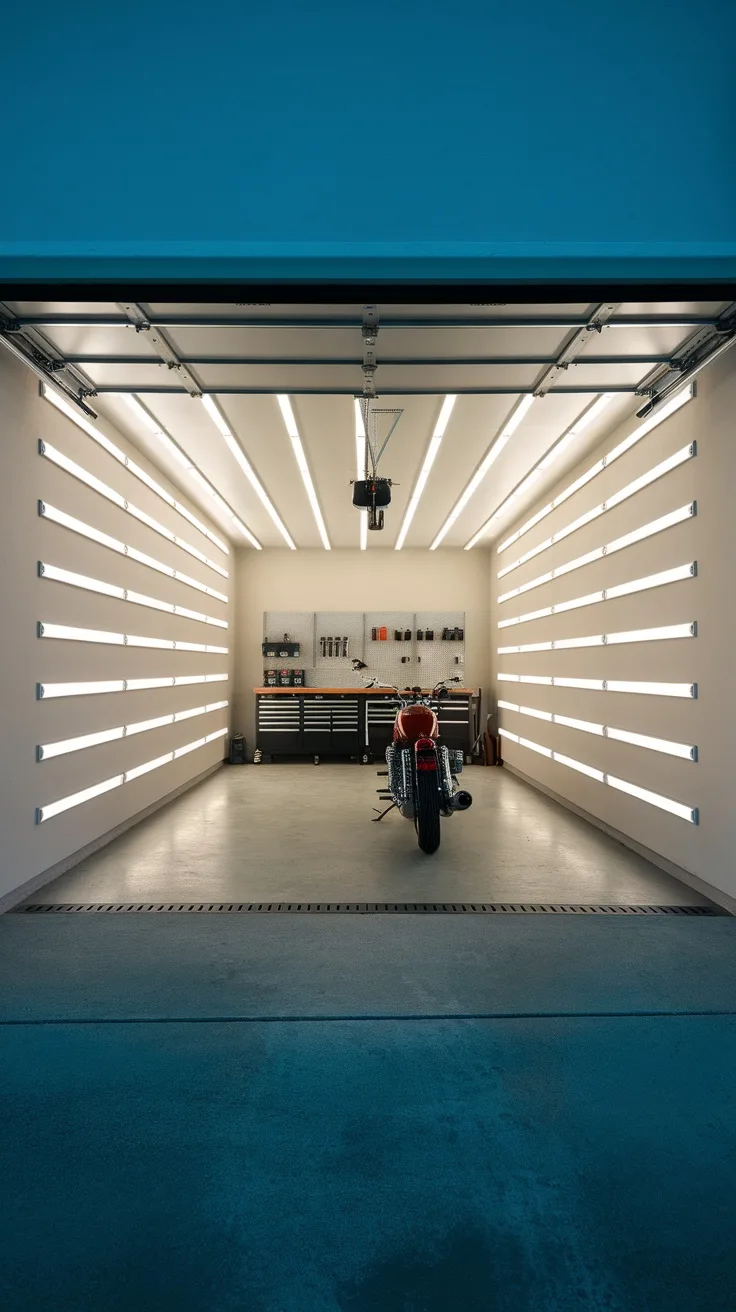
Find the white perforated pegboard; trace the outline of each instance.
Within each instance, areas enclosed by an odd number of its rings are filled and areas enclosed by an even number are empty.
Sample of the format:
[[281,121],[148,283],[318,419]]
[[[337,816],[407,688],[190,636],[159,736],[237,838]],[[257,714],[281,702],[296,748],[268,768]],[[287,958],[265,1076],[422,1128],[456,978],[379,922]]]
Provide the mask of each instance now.
[[[431,687],[441,680],[459,676],[464,682],[465,616],[462,612],[377,612],[264,612],[264,640],[282,639],[284,634],[301,645],[301,656],[276,660],[264,659],[264,668],[304,668],[306,686],[332,686],[361,687],[369,675],[398,687],[415,686]],[[446,630],[462,630],[463,640],[443,640],[442,634]],[[356,657],[364,661],[368,669],[356,673],[352,668],[352,660]],[[372,639],[372,631],[384,627],[387,632],[386,640]],[[417,639],[417,631],[424,635],[433,630],[433,640]],[[323,650],[321,638],[332,639],[332,656],[328,641]],[[348,641],[347,655],[343,655],[345,637]]]

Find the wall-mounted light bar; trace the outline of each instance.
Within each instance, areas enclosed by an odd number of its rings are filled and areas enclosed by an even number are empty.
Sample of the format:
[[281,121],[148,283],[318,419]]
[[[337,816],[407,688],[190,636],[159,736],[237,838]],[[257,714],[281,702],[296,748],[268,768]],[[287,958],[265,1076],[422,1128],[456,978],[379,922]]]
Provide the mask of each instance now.
[[[42,382],[41,391],[44,398],[80,428],[135,477],[144,484],[169,506],[194,527],[206,538],[211,541],[225,554],[229,554],[229,549],[226,543],[214,533],[135,462],[129,459],[122,450],[78,411],[57,393]],[[172,443],[178,458],[184,456],[177,447]],[[150,416],[139,406],[148,421]]]
[[697,747],[660,738],[636,733],[597,723],[540,710],[502,700],[498,700],[498,707],[522,715],[571,728],[595,735],[609,738],[690,761],[697,761],[698,757]]
[[490,469],[502,452],[534,402],[535,398],[532,393],[522,397],[513,410],[511,415],[492,444],[429,548],[434,551],[439,546],[480,485]]
[[660,463],[604,501],[565,526],[498,572],[497,578],[503,577],[567,537],[678,467],[696,456],[698,447],[694,441]]
[[127,513],[223,577],[228,578],[228,571],[209,559],[205,554],[186,541],[179,538],[162,524],[128,501],[123,496],[45,441],[40,440],[38,446],[39,454],[114,504],[120,509]]
[[697,503],[693,501],[626,534],[567,562],[505,593],[499,595],[496,600],[499,604],[528,592],[548,582],[617,552],[686,521],[695,516],[697,512]]
[[561,639],[545,642],[496,648],[499,655],[591,647],[602,645],[624,644],[697,637],[697,622],[686,623],[645,629]]
[[506,672],[497,674],[498,681],[518,683],[530,685],[560,687],[601,692],[612,692],[696,699],[698,694],[698,683],[684,683],[647,681],[607,680],[538,675],[525,675]]
[[491,528],[495,522],[505,514],[514,501],[521,498],[541,475],[564,451],[600,414],[610,403],[615,394],[607,393],[601,396],[576,420],[572,426],[531,470],[521,483],[511,492],[465,546],[465,550],[471,550]]
[[137,778],[174,760],[193,750],[222,738],[228,733],[228,729],[224,728],[208,735],[185,747],[177,749],[146,763],[94,785],[89,788],[68,796],[45,806],[36,809],[36,823],[42,823],[58,815]]
[[[627,437],[569,485],[498,546],[498,554],[504,551],[577,491],[584,486],[660,424],[694,397],[694,385],[690,384],[640,425]],[[467,545],[469,549],[493,520],[500,517],[519,490],[503,502],[473,541]],[[549,463],[560,454],[558,442],[544,459]],[[567,436],[560,441],[567,443]]]
[[260,543],[187,455],[135,397],[126,393],[123,398],[139,419],[158,440],[183,469],[193,478],[218,507],[235,525],[251,544],[258,550],[262,549]]
[[203,715],[212,713],[229,707],[228,701],[221,701],[179,712],[83,735],[37,746],[37,760],[44,761],[104,743],[115,741]]
[[447,395],[444,401],[412,495],[407,507],[395,547],[396,551],[402,549],[410,526],[422,495],[457,398],[453,395]]
[[[356,458],[356,477],[358,481],[365,480],[367,476],[366,432],[359,399],[354,398],[355,422]],[[368,510],[360,510],[360,550],[367,550],[368,526]]]
[[44,501],[38,501],[39,515],[86,538],[95,542],[188,586],[203,594],[213,597],[224,603],[228,602],[228,596],[216,590],[123,542],[64,512]]
[[164,649],[214,654],[228,654],[228,647],[125,634],[43,622],[38,622],[38,638],[56,639],[140,648]]
[[503,738],[516,743],[561,764],[573,769],[603,784],[608,785],[694,824],[698,823],[699,818],[698,809],[685,805],[596,769],[586,764],[531,741],[502,728],[499,733]]
[[112,680],[56,683],[46,682],[36,684],[37,700],[55,698],[158,689],[209,683],[228,682],[227,673],[218,673],[128,680]]
[[618,585],[534,611],[526,613],[498,622],[497,627],[502,629],[620,597],[630,595],[694,577],[697,573],[697,562],[693,561],[686,564],[623,584]]
[[303,446],[288,395],[278,395],[277,399],[297,463],[308,497],[313,514],[324,548],[329,551],[331,547],[324,520]]
[[202,404],[222,436],[228,448],[253,488],[276,527],[290,549],[296,550],[296,546],[265,489],[215,401],[209,394],[201,397]]
[[205,614],[182,607],[99,580],[43,562],[38,561],[38,576],[49,581],[53,581],[139,605],[224,629],[228,629],[228,622]]

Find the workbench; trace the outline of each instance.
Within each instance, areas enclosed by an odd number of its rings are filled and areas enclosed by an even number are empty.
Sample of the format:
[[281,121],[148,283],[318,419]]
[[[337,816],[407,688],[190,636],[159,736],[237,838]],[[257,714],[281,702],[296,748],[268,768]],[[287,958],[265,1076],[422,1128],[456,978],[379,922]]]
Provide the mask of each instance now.
[[[345,687],[290,688],[256,687],[254,691],[256,698],[256,747],[266,760],[282,757],[311,757],[317,762],[322,758],[359,760],[364,763],[384,758],[385,750],[392,738],[394,720],[400,702],[393,691],[384,689]],[[468,754],[479,730],[480,694],[474,689],[455,688],[431,703],[438,716],[441,743]]]

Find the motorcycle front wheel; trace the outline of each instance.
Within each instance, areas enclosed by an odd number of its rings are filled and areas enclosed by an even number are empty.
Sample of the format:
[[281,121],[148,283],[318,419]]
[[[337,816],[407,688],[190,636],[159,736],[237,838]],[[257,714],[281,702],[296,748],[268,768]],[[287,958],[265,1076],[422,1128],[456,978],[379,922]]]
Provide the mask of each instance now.
[[440,800],[436,772],[418,770],[416,776],[416,791],[415,824],[419,848],[426,854],[433,854],[440,847]]

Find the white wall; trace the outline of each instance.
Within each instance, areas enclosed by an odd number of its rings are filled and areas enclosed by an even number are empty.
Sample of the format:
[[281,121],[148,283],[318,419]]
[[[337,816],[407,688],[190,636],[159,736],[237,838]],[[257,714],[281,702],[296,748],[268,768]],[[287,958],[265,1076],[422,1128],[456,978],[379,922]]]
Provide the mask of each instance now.
[[[1,642],[3,677],[0,687],[1,772],[0,803],[0,897],[40,875],[223,759],[227,739],[221,739],[38,825],[35,809],[82,790],[228,725],[228,711],[221,711],[44,761],[36,761],[36,746],[230,698],[230,682],[38,701],[35,687],[39,682],[158,677],[226,671],[230,676],[233,657],[233,553],[227,555],[40,395],[38,380],[25,366],[0,349],[2,429],[0,436],[0,515],[3,549],[0,555]],[[47,441],[231,573],[229,581],[37,453],[39,438]],[[40,498],[229,596],[228,605],[38,516]],[[38,638],[37,623],[41,621],[229,647],[229,655],[138,649]],[[39,560],[228,621],[228,630],[37,577]],[[100,419],[96,426],[213,530],[200,512],[109,424]]]
[[[506,762],[615,829],[732,897],[736,895],[736,810],[733,803],[736,752],[733,679],[735,620],[736,539],[734,533],[736,361],[732,352],[700,375],[696,398],[650,433],[500,555],[494,548],[491,567],[494,684],[497,694],[506,701],[697,746],[697,763],[502,710],[500,726],[601,770],[700,810],[696,826],[506,740],[502,748]],[[697,441],[697,456],[499,580],[496,572],[693,440]],[[697,500],[697,517],[498,605],[498,595],[692,501]],[[697,682],[698,700],[547,687],[498,681],[499,671],[600,679]],[[499,656],[495,647],[675,624],[694,620],[699,624],[696,638]],[[698,577],[499,630],[496,622],[694,561],[698,563]],[[501,542],[637,426],[635,419],[620,427],[501,535]]]
[[468,686],[487,688],[490,675],[488,644],[489,622],[489,551],[467,553],[461,550],[399,551],[367,550],[304,551],[270,550],[259,553],[242,550],[237,552],[236,609],[237,616],[234,726],[246,734],[249,750],[254,742],[254,687],[262,685],[264,663],[261,650],[264,612],[279,610],[386,610],[460,610],[466,614],[465,676]]

